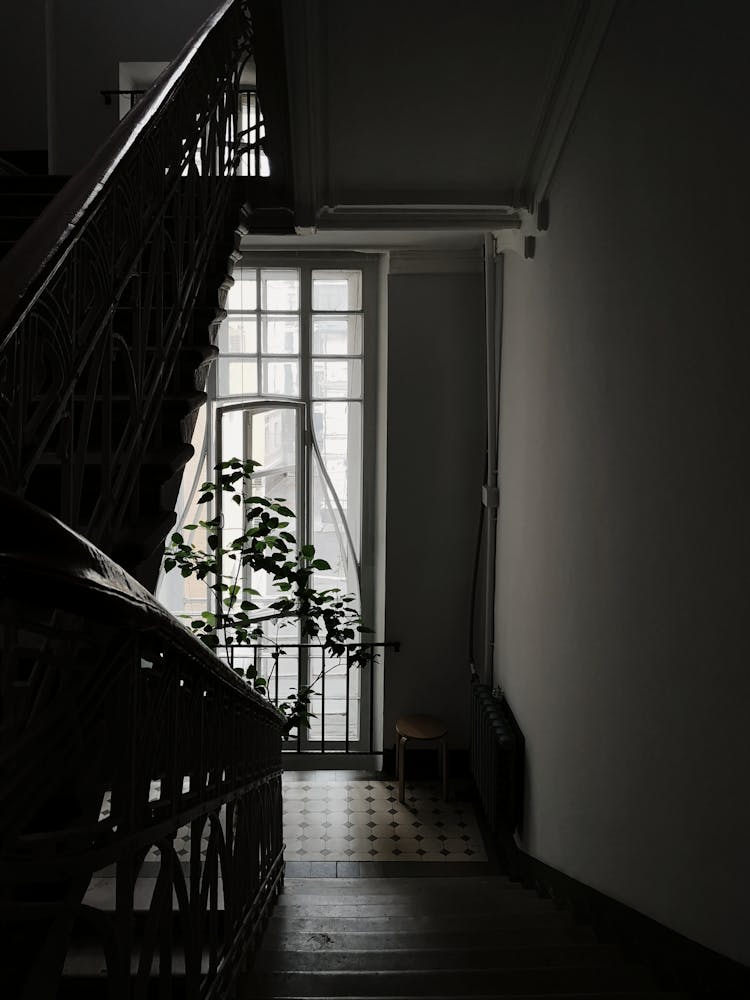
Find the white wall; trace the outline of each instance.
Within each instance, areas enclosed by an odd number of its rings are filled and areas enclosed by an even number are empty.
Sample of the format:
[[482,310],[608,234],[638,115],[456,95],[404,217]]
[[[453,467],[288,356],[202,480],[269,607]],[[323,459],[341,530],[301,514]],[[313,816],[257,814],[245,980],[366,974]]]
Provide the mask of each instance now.
[[129,0],[53,0],[50,24],[52,89],[54,97],[50,139],[54,171],[61,173],[73,173],[85,163],[112,131],[118,120],[117,101],[110,107],[105,106],[99,91],[119,88],[119,62],[171,61],[205,19],[218,5],[218,0]]
[[0,19],[0,144],[0,150],[42,150],[47,148],[45,25],[45,0],[24,0],[24,3],[4,4]]
[[468,602],[484,465],[483,280],[479,264],[474,273],[391,273],[389,278],[388,367],[387,548],[385,626],[386,638],[402,642],[402,651],[386,660],[384,691],[385,747],[392,746],[395,720],[399,715],[418,712],[435,714],[448,722],[450,745],[468,745],[469,671],[467,661]]
[[746,892],[750,879],[750,788],[748,595],[749,571],[748,495],[750,330],[747,255],[750,162],[745,102],[750,86],[740,5],[634,0],[619,5],[550,192],[551,224],[532,261],[507,260],[501,416],[501,501],[499,531],[496,673],[525,732],[528,754],[528,801],[523,846],[533,855],[722,953],[750,963]]

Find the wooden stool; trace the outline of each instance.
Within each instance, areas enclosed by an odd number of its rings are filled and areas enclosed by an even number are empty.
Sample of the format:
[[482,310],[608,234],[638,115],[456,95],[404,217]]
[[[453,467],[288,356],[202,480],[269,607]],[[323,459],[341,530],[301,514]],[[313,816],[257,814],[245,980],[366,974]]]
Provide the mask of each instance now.
[[428,741],[439,740],[441,744],[440,752],[442,779],[442,794],[443,800],[447,800],[447,728],[442,721],[432,716],[419,714],[400,717],[396,723],[397,749],[397,777],[399,785],[398,801],[404,804],[405,794],[405,747],[408,740],[419,740]]

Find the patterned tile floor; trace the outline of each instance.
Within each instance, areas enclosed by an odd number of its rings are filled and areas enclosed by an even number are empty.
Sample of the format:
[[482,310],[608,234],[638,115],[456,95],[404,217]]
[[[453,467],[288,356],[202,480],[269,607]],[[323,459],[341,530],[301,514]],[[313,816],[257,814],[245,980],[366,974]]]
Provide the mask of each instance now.
[[[398,803],[398,788],[395,782],[377,779],[363,772],[287,771],[283,778],[285,859],[291,862],[486,862],[488,858],[473,807],[459,792],[447,802],[442,802],[438,783],[406,782],[405,804]],[[174,846],[179,859],[186,863],[189,859],[189,826],[178,830]],[[105,794],[99,818],[105,819],[110,813],[109,793]],[[146,864],[160,861],[158,848],[151,848],[146,857]],[[203,837],[200,854],[205,858],[207,840]],[[154,781],[153,796],[158,797],[159,783]]]
[[284,833],[286,845],[285,857],[289,861],[381,861],[469,862],[487,861],[487,855],[471,802],[460,799],[441,800],[438,784],[434,783],[406,782],[405,804],[398,803],[398,789],[395,782],[366,778],[356,780],[346,779],[330,780],[310,780],[304,772],[288,772],[284,777]]

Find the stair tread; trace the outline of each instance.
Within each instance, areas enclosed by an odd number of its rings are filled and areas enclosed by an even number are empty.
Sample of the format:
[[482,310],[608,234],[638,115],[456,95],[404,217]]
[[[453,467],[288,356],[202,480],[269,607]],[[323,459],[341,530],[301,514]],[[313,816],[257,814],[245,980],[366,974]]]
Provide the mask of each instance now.
[[[310,918],[317,916],[364,917],[407,915],[417,915],[425,909],[424,900],[410,900],[403,897],[384,897],[387,902],[379,902],[377,897],[360,898],[352,896],[350,901],[332,900],[317,902],[303,902],[298,899],[286,901],[282,898],[275,908],[274,914]],[[521,896],[497,899],[485,898],[472,900],[472,916],[497,913],[564,912],[552,900]],[[446,898],[432,898],[436,906],[442,903],[444,909],[456,907],[456,897]]]
[[421,949],[441,949],[453,947],[464,949],[481,949],[487,947],[508,947],[520,945],[558,945],[568,943],[595,943],[596,939],[592,929],[582,925],[570,924],[566,926],[532,927],[513,926],[501,929],[427,930],[414,931],[393,929],[377,931],[308,930],[286,931],[278,934],[270,924],[264,939],[264,947],[271,949],[304,950],[309,947],[311,935],[324,934],[332,948],[367,950],[388,949],[407,950],[412,948]]
[[523,893],[528,891],[520,883],[512,881],[503,876],[463,876],[459,877],[445,876],[399,876],[395,877],[352,878],[308,878],[290,877],[285,880],[284,894],[338,894],[352,891],[356,893],[393,895],[398,894],[412,894],[417,889],[421,897],[427,892],[448,890],[473,896],[475,892],[485,890]]
[[[616,991],[574,991],[534,993],[470,993],[452,993],[449,1000],[473,1000],[480,995],[483,1000],[691,1000],[690,996],[681,992],[650,990],[645,991],[620,990]],[[378,1000],[371,995],[356,993],[323,995],[299,992],[284,996],[284,1000]],[[446,1000],[445,994],[427,994],[420,990],[419,1000]],[[408,994],[391,994],[387,1000],[414,1000],[414,993]],[[254,993],[253,1000],[274,1000],[273,996]]]
[[621,966],[624,960],[615,945],[571,944],[560,946],[521,945],[506,947],[464,948],[425,948],[365,950],[353,948],[342,950],[330,950],[323,940],[315,943],[309,941],[306,949],[297,951],[287,950],[273,951],[263,947],[258,954],[254,968],[256,972],[271,968],[278,970],[298,971],[314,967],[319,971],[356,969],[372,971],[379,969],[397,970],[401,968],[416,969],[504,968],[557,967],[574,965],[587,966]]
[[23,175],[5,176],[0,179],[0,191],[5,192],[41,193],[56,192],[60,190],[70,178],[68,175],[46,174],[25,174]]
[[[573,924],[573,917],[565,911],[554,910],[535,912],[508,913],[502,911],[474,916],[459,915],[421,914],[409,915],[408,920],[410,929],[461,930],[515,927],[569,926]],[[277,930],[309,930],[321,932],[336,930],[370,930],[387,929],[393,926],[394,918],[386,915],[356,917],[318,916],[308,917],[273,913],[270,926]]]
[[307,994],[322,996],[354,993],[381,997],[403,994],[416,997],[425,991],[452,998],[458,990],[475,994],[505,992],[534,993],[565,988],[569,991],[616,990],[653,987],[653,980],[649,972],[641,967],[624,965],[610,967],[570,966],[512,969],[505,968],[424,970],[420,969],[369,971],[319,971],[312,969],[293,971],[259,972],[250,976],[251,996],[271,992],[278,997],[298,994],[302,983]]

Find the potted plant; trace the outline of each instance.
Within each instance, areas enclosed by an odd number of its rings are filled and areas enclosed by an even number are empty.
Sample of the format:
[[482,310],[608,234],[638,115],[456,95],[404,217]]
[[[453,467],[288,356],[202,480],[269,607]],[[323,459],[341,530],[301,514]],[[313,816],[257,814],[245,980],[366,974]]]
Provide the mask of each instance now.
[[[361,634],[371,631],[363,626],[352,595],[343,595],[338,588],[318,589],[311,584],[315,572],[330,569],[328,562],[316,557],[314,545],[299,546],[293,533],[288,530],[294,514],[282,499],[253,495],[249,489],[257,461],[233,458],[218,464],[216,482],[203,482],[197,504],[215,505],[221,493],[221,504],[233,503],[241,506],[243,530],[223,540],[221,513],[186,526],[172,534],[163,562],[165,572],[179,571],[183,577],[204,581],[213,606],[196,615],[183,615],[195,635],[229,664],[255,690],[268,698],[270,677],[263,676],[255,666],[236,666],[236,651],[260,642],[269,643],[268,623],[299,622],[302,641],[318,642],[324,650],[336,656],[347,655],[348,666],[362,666],[370,657],[363,647],[351,646]],[[309,728],[310,700],[320,675],[291,694],[276,707],[285,716],[285,736],[301,725]],[[274,599],[263,607],[257,603],[258,592],[244,584],[249,573],[264,571],[273,583]],[[205,548],[185,538],[185,533],[201,529],[205,534]],[[272,651],[273,670],[278,670],[278,661],[284,650],[283,641],[276,642]]]

